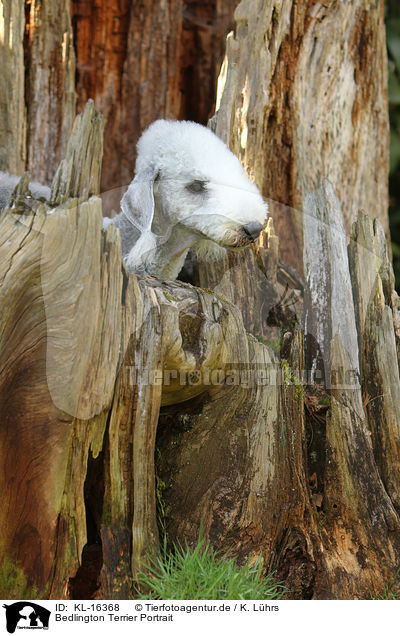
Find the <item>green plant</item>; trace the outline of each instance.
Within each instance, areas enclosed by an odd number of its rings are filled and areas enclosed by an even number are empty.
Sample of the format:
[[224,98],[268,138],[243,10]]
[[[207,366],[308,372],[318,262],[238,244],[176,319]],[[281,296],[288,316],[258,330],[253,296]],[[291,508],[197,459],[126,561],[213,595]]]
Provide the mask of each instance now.
[[193,600],[206,600],[261,599],[272,600],[280,599],[286,594],[287,590],[282,584],[276,582],[272,575],[263,576],[261,560],[252,565],[238,566],[234,558],[228,559],[218,552],[214,551],[200,534],[198,542],[194,548],[178,546],[168,553],[165,542],[160,556],[152,561],[137,577],[138,598],[149,598],[168,600],[188,599]]
[[[164,504],[163,494],[167,487],[167,484],[156,474],[156,488],[155,492],[156,496],[156,501],[157,521],[160,533],[166,537],[166,520],[168,515],[170,511],[169,507]],[[157,451],[159,453],[158,448]]]
[[304,398],[304,394],[302,384],[300,380],[296,377],[287,360],[283,359],[281,360],[282,376],[284,385],[287,386],[294,385],[295,394],[297,399],[300,404]]
[[265,338],[257,335],[256,339],[260,342],[266,346],[275,353],[277,354],[280,352],[281,348],[281,340],[278,338]]
[[400,600],[400,581],[399,583],[400,566],[396,571],[394,576],[392,580],[389,584],[384,590],[383,594],[371,600]]
[[170,301],[175,302],[179,302],[179,298],[173,295],[166,290],[164,288],[163,292],[165,297]]

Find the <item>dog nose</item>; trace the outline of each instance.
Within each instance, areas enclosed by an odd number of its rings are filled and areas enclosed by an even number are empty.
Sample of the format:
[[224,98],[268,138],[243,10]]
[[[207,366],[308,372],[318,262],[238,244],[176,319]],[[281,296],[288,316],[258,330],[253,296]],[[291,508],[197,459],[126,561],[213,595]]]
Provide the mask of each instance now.
[[256,222],[252,222],[243,226],[242,229],[246,235],[250,238],[251,241],[255,241],[259,235],[263,227],[260,223]]

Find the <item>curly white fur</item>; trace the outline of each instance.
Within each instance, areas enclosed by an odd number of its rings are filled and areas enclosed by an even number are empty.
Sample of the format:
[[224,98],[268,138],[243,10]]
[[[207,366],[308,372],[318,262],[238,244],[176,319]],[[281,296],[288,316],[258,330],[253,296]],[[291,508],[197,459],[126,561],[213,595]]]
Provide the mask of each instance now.
[[[193,122],[158,120],[145,131],[139,140],[135,176],[121,201],[121,213],[112,219],[105,219],[104,226],[112,222],[121,230],[122,254],[128,270],[136,273],[153,275],[165,279],[173,279],[177,277],[190,248],[195,248],[199,257],[208,260],[221,258],[225,253],[225,249],[239,249],[248,245],[257,238],[264,224],[268,210],[256,186],[251,183],[238,159],[233,155],[222,141],[207,128]],[[1,192],[4,188],[0,177],[0,208],[4,197]]]
[[112,221],[121,229],[123,255],[128,269],[169,279],[176,278],[191,247],[195,248],[198,255],[204,259],[222,258],[226,248],[237,249],[250,244],[259,234],[265,221],[268,210],[256,186],[250,182],[241,164],[221,140],[207,128],[193,122],[157,120],[145,131],[139,141],[135,177],[121,201],[122,212]]

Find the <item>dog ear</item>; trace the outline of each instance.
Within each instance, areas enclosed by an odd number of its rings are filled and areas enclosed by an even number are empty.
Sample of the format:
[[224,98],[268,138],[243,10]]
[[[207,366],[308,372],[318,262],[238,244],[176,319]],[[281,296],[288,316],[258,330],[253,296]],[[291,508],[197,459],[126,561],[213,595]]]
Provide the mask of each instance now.
[[151,229],[154,216],[155,206],[153,187],[157,174],[154,168],[150,167],[137,173],[134,179],[129,186],[121,201],[121,208],[122,212],[130,222],[140,232],[140,236],[124,260],[129,271],[144,274],[147,269],[147,261],[152,261],[152,254],[157,246],[156,237]]
[[150,231],[154,215],[154,207],[155,207],[153,190],[155,178],[157,176],[155,168],[149,167],[144,170],[136,174],[134,179],[129,186],[121,201],[121,211],[140,232]]

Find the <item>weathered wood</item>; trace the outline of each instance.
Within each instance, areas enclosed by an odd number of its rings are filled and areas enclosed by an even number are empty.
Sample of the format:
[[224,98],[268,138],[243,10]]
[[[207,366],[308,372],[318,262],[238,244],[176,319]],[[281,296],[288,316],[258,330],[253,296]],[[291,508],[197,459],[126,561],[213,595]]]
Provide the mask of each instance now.
[[316,188],[323,178],[329,178],[342,200],[345,227],[348,232],[360,209],[373,218],[378,215],[388,235],[387,202],[388,150],[387,72],[383,0],[372,4],[366,0],[347,3],[288,2],[281,0],[242,0],[235,11],[236,29],[228,38],[226,56],[219,80],[217,110],[212,126],[237,155],[266,197],[287,204],[291,209],[277,209],[274,214],[275,229],[280,239],[280,258],[301,273],[302,219],[299,210],[305,195]]
[[[289,358],[281,371],[281,363],[274,353],[251,336],[247,336],[247,341],[235,347],[238,356],[232,366],[232,377],[220,386],[210,386],[206,394],[185,404],[162,409],[159,427],[157,474],[164,486],[163,501],[168,513],[164,522],[169,540],[196,542],[200,523],[204,534],[216,548],[236,555],[241,563],[260,557],[265,565],[283,575],[298,598],[312,596],[315,565],[312,555],[312,536],[317,533],[309,502],[308,486],[304,476],[303,409],[300,366],[302,362],[302,336],[298,331],[294,336]],[[289,536],[297,538],[298,550],[287,559],[281,559],[282,545]],[[237,325],[226,338],[227,344],[242,333]]]
[[[358,339],[352,289],[347,252],[347,241],[339,203],[330,184],[326,181],[317,192],[306,197],[304,204],[305,268],[305,311],[307,383],[319,383],[320,393],[312,386],[304,387],[302,383],[303,357],[300,334],[285,333],[281,345],[282,383],[280,387],[260,388],[256,398],[250,389],[221,387],[182,405],[161,409],[157,473],[164,486],[163,501],[168,513],[164,523],[171,540],[195,542],[201,520],[206,535],[215,547],[228,549],[242,559],[262,554],[265,564],[286,580],[295,598],[366,598],[382,589],[394,575],[400,548],[400,520],[385,488],[386,483],[379,461],[377,466],[362,402]],[[259,410],[265,390],[279,407],[266,409],[274,423],[267,421],[268,442],[265,438],[265,424]],[[300,441],[304,438],[303,401],[307,403],[307,426],[313,426],[307,437],[319,440],[311,446],[314,457],[308,456]],[[386,425],[387,447],[391,442],[393,449],[386,463],[396,473],[397,458],[394,454],[397,426]],[[390,266],[370,258],[371,267],[381,271],[391,299]],[[314,468],[311,493],[306,478],[308,464]],[[253,448],[269,448],[268,456],[260,460]],[[390,360],[396,355],[392,326]],[[375,356],[382,350],[377,338]],[[215,446],[210,442],[214,435],[220,440]],[[240,395],[242,400],[240,409],[235,404]],[[254,447],[250,441],[263,440]],[[264,472],[258,473],[257,466],[263,466]],[[258,358],[250,356],[251,366]]]
[[[387,234],[388,121],[387,117],[385,32],[383,21],[383,1],[372,7],[364,0],[350,6],[339,3],[322,6],[309,2],[297,3],[268,0],[242,0],[235,11],[236,31],[227,38],[226,55],[219,79],[216,112],[209,125],[232,148],[269,202],[279,243],[280,259],[302,275],[303,218],[300,210],[304,196],[327,176],[341,196],[345,229],[349,232],[360,208],[372,217],[379,216]],[[268,338],[268,315],[284,291],[276,299],[251,255],[239,258],[233,255],[215,266],[200,262],[196,279],[201,285],[218,291],[241,307],[248,331]],[[373,154],[364,152],[372,140]],[[380,113],[373,118],[377,103]]]
[[329,388],[331,375],[330,354],[332,337],[339,335],[348,356],[349,364],[344,371],[347,375],[352,373],[357,384],[360,371],[358,351],[358,343],[351,283],[347,262],[347,240],[342,218],[341,206],[330,183],[325,181],[318,191],[306,196],[303,204],[304,218],[304,262],[306,287],[304,309],[304,331],[308,343],[306,359],[306,367],[312,371],[311,382],[318,380],[317,369],[320,373],[319,379]]
[[102,179],[103,200],[106,210],[117,209],[119,198],[131,180],[136,156],[136,143],[142,131],[156,118],[191,119],[205,124],[214,107],[216,79],[223,58],[225,36],[232,24],[233,12],[238,0],[207,0],[196,0],[186,4],[180,0],[149,0],[145,3],[133,3],[128,0],[106,0],[94,1],[73,0],[71,4],[77,57],[77,84],[78,108],[82,107],[89,98],[93,98],[97,109],[101,111],[105,119],[105,157]]
[[[120,244],[116,229],[107,230],[105,243],[102,249],[102,220],[100,199],[93,197],[80,205],[77,199],[70,199],[51,212],[48,205],[23,198],[23,189],[28,186],[25,178],[16,193],[12,208],[5,209],[0,219],[2,256],[1,313],[1,443],[4,464],[1,477],[4,505],[1,523],[2,549],[14,557],[31,580],[55,599],[67,593],[68,579],[75,574],[86,539],[84,488],[89,448],[95,456],[102,447],[105,421],[103,414],[105,407],[111,402],[114,380],[104,369],[105,360],[115,368],[119,358],[119,332],[120,314],[115,294],[120,298],[122,285]],[[71,178],[63,182],[78,197],[88,192],[79,173],[78,165],[72,161]],[[78,140],[89,155],[99,150],[93,136],[81,135]],[[83,116],[87,127],[93,126],[98,136],[101,132],[96,119]],[[10,409],[11,403],[25,405],[26,409]],[[100,164],[98,160],[89,164],[96,167],[98,183]],[[53,190],[63,199],[60,187]],[[98,370],[92,377],[90,368]],[[93,112],[90,104],[86,113]]]
[[[381,347],[379,325],[375,335],[367,334],[368,325],[366,321],[368,298],[373,297],[368,311],[373,315],[375,287],[379,271],[388,272],[388,262],[378,258],[385,254],[385,240],[383,232],[375,239],[374,224],[368,219],[358,222],[353,236],[354,240],[361,239],[361,244],[355,242],[352,247],[353,282],[350,277],[346,240],[339,202],[329,182],[325,182],[317,192],[306,197],[304,204],[304,256],[306,285],[305,300],[305,332],[308,351],[306,367],[312,370],[311,380],[315,381],[317,368],[322,371],[319,382],[330,390],[330,405],[324,426],[325,448],[320,448],[319,493],[322,498],[321,513],[324,517],[326,536],[322,535],[325,547],[321,565],[326,564],[317,573],[317,588],[322,592],[326,586],[332,598],[365,597],[369,590],[379,589],[395,570],[400,548],[400,520],[382,482],[376,465],[362,400],[358,341],[352,287],[360,296],[357,308],[364,352],[370,347],[369,357],[362,354],[364,391],[373,379],[371,361],[378,355],[395,356],[395,364],[391,370],[398,372],[393,326],[391,324],[391,350]],[[383,427],[396,439],[397,424]],[[391,455],[387,462],[396,473],[397,458]],[[366,248],[370,248],[368,268],[364,269]],[[370,426],[378,430],[379,422]],[[386,385],[385,392],[391,389]]]
[[0,79],[0,137],[2,141],[0,149],[0,169],[17,175],[24,171],[26,156],[26,131],[24,93],[24,50],[23,46],[24,28],[24,0],[17,0],[13,2],[9,0],[0,0],[0,62],[2,71]]
[[[40,397],[41,413],[35,409],[35,427],[31,433],[39,439],[28,447],[16,443],[11,465],[5,458],[2,487],[9,493],[11,507],[20,495],[10,483],[23,481],[34,501],[40,492],[50,493],[51,511],[38,505],[35,512],[28,507],[29,527],[50,546],[46,556],[28,550],[24,561],[12,546],[23,547],[19,523],[25,524],[27,516],[15,505],[16,519],[4,518],[0,536],[7,538],[4,550],[20,559],[26,573],[42,587],[46,585],[49,595],[56,598],[68,596],[69,579],[74,579],[86,541],[87,502],[84,498],[89,456],[98,457],[104,447],[104,508],[97,520],[98,530],[105,543],[104,587],[112,597],[127,594],[133,582],[126,555],[120,556],[121,547],[127,548],[131,540],[134,571],[143,558],[158,547],[154,499],[154,442],[161,396],[163,372],[179,370],[179,381],[165,386],[164,399],[167,404],[186,399],[200,392],[197,383],[191,383],[191,374],[209,374],[214,370],[225,372],[231,368],[245,371],[257,353],[255,369],[271,361],[261,343],[252,342],[249,350],[239,310],[206,291],[195,290],[181,283],[162,284],[155,280],[129,283],[123,301],[119,244],[115,228],[107,228],[104,243],[99,230],[101,218],[98,200],[94,197],[79,205],[74,198],[46,215],[43,203],[20,224],[16,211],[6,211],[2,219],[4,263],[8,265],[7,284],[3,280],[2,293],[21,297],[21,311],[26,311],[21,325],[31,325],[25,339],[17,334],[23,350],[33,350],[30,377],[37,377],[34,395]],[[250,422],[263,407],[261,430],[256,429],[255,452],[260,475],[254,477],[249,463],[249,479],[255,479],[254,488],[262,488],[263,460],[268,439],[274,433],[266,431],[264,418],[276,411],[275,386],[225,396],[225,424],[231,426],[229,404],[241,409]],[[7,410],[7,404],[14,403],[16,388],[3,378],[2,404],[5,423],[1,429],[3,444],[12,430],[24,442],[28,432],[25,413],[21,419]],[[8,379],[10,365],[14,374],[21,374],[20,357],[26,366],[28,359],[18,350],[12,334],[5,331],[1,351],[8,355],[7,366],[2,370]],[[124,331],[122,341],[128,347],[124,363],[137,373],[133,392],[128,382],[133,382],[123,364],[109,418],[107,412],[112,398],[112,389],[118,371],[120,326]],[[40,475],[26,483],[15,473],[15,466],[40,465]],[[34,290],[39,309],[31,302],[26,310],[25,290]],[[108,374],[100,372],[103,346],[107,346]],[[112,565],[124,562],[125,569],[119,576],[112,572]],[[19,323],[11,314],[4,317],[4,326]],[[29,394],[32,383],[25,387],[24,399],[31,410]],[[32,280],[34,274],[42,289],[36,291]],[[18,277],[18,269],[25,264],[25,277]],[[11,266],[5,255],[16,252]],[[60,249],[61,244],[68,246],[69,258]],[[116,536],[111,538],[113,529],[123,522]],[[254,505],[250,504],[248,516],[254,516]],[[34,435],[38,427],[46,437]],[[84,300],[84,311],[80,310],[80,299]],[[14,227],[21,227],[21,239]],[[24,244],[28,245],[29,255],[25,254]],[[76,231],[80,240],[71,238]],[[217,411],[209,413],[213,421]]]
[[89,100],[84,112],[76,118],[66,150],[65,158],[61,162],[55,174],[52,185],[50,199],[52,204],[59,204],[72,197],[86,199],[92,195],[100,193],[100,180],[103,152],[103,140],[104,120],[94,107],[93,101]]
[[[380,478],[374,459],[370,436],[362,406],[361,389],[346,388],[339,380],[339,386],[332,388],[331,406],[326,420],[326,453],[322,511],[326,516],[326,531],[330,549],[325,552],[326,572],[320,572],[329,592],[323,591],[323,597],[338,598],[367,598],[385,587],[385,582],[393,579],[400,553],[400,520]],[[340,338],[337,334],[332,340],[331,369],[345,369],[349,367],[349,358]],[[337,383],[337,375],[331,379],[332,384]]]
[[[261,556],[266,569],[275,570],[289,584],[294,598],[364,597],[381,589],[393,574],[400,549],[400,522],[389,495],[394,488],[396,433],[387,417],[383,430],[372,435],[389,449],[386,464],[371,442],[361,398],[357,331],[344,230],[338,202],[328,182],[305,200],[306,347],[322,338],[321,354],[330,397],[315,433],[321,441],[312,488],[308,482],[304,401],[312,411],[312,397],[305,396],[302,376],[304,368],[303,337],[294,317],[278,327],[281,342],[271,337],[263,342],[246,333],[241,311],[222,296],[178,282],[164,283],[153,278],[138,279],[123,272],[118,232],[111,224],[103,235],[100,202],[96,195],[80,201],[89,191],[88,171],[99,171],[99,162],[85,158],[98,152],[101,125],[90,103],[73,132],[66,160],[52,190],[62,203],[54,208],[25,196],[29,176],[23,179],[1,221],[2,307],[10,307],[1,317],[1,489],[6,493],[4,509],[16,513],[0,516],[0,533],[5,551],[52,599],[82,595],[117,598],[130,597],[136,570],[158,549],[155,473],[164,485],[163,509],[169,512],[162,522],[170,540],[196,540],[201,520],[205,535],[214,546],[237,555],[241,562]],[[368,238],[376,256],[370,260],[388,300],[393,298],[390,269],[383,248],[383,234]],[[261,272],[275,294],[279,288],[274,271],[277,252],[270,223],[270,251],[256,254]],[[382,329],[392,328],[392,355],[396,342],[386,306],[371,346],[382,353]],[[90,586],[82,583],[90,548],[99,555]],[[380,360],[380,378],[393,390],[385,359],[393,370],[393,357]],[[352,272],[363,267],[358,247],[354,252]],[[154,449],[160,409],[157,465],[154,469]],[[363,302],[356,316],[373,311]],[[325,331],[312,330],[322,322],[329,325]],[[76,166],[86,165],[84,180]],[[363,225],[364,234],[374,226]],[[68,193],[77,197],[64,201]],[[22,506],[23,501],[40,502]]]
[[[240,445],[247,439],[242,426],[257,422],[250,434],[257,474],[249,462],[245,490],[250,501],[239,527],[246,536],[249,526],[262,538],[256,493],[273,488],[264,478],[265,448],[277,446],[278,432],[274,430],[277,407],[276,386],[254,384],[250,390],[236,386],[238,372],[257,373],[277,361],[265,346],[247,337],[240,311],[224,299],[182,283],[161,283],[154,278],[124,281],[118,232],[112,225],[102,234],[100,199],[90,195],[98,180],[100,165],[99,150],[102,125],[91,103],[77,120],[63,161],[54,179],[50,205],[32,201],[27,192],[28,174],[22,181],[1,218],[3,278],[2,305],[11,308],[1,316],[1,366],[2,446],[9,455],[3,458],[2,487],[8,494],[7,509],[15,509],[15,516],[1,519],[0,530],[5,552],[12,556],[34,582],[52,598],[74,597],[80,589],[85,550],[98,535],[104,541],[102,587],[97,594],[123,598],[131,593],[133,572],[158,548],[155,497],[154,446],[160,405],[184,402],[208,391],[216,405],[204,415],[214,421],[223,405],[225,414],[221,421],[228,436],[232,411],[242,412],[237,424]],[[24,509],[16,502],[24,491],[33,502],[46,492],[44,504]],[[32,422],[23,408],[14,414],[10,408],[17,397],[31,413]],[[260,546],[243,539],[246,553],[259,554]],[[21,386],[11,378],[21,376],[28,367],[30,382]],[[36,548],[32,536],[47,549],[44,555]],[[220,381],[231,372],[227,392]],[[25,539],[21,535],[29,521],[30,530]],[[94,463],[100,476],[94,486]],[[16,443],[12,453],[9,445],[10,438]],[[274,484],[280,476],[273,469]],[[238,462],[234,452],[230,461]]]
[[[400,554],[400,523],[398,515],[398,416],[400,311],[381,229],[369,221],[358,220],[348,262],[345,231],[359,206],[386,219],[386,128],[382,42],[381,2],[368,9],[364,0],[352,6],[243,0],[238,7],[236,33],[229,39],[218,113],[213,123],[218,133],[228,140],[264,193],[294,205],[329,172],[345,209],[345,224],[333,189],[328,183],[304,198],[303,219],[297,210],[275,205],[270,208],[281,239],[281,258],[300,267],[303,250],[294,251],[304,233],[305,316],[302,320],[302,282],[294,279],[296,290],[290,290],[278,262],[278,240],[271,223],[254,250],[213,266],[200,264],[194,274],[204,289],[126,275],[121,259],[119,234],[111,224],[104,233],[98,195],[103,125],[91,103],[78,121],[52,187],[51,205],[33,201],[27,194],[28,175],[22,179],[9,209],[0,217],[0,331],[0,490],[5,493],[0,515],[0,548],[51,598],[83,597],[130,598],[137,568],[158,550],[158,520],[172,542],[196,541],[200,523],[212,545],[237,556],[240,562],[261,557],[264,567],[286,581],[294,598],[364,598],[381,592],[394,575]],[[116,63],[97,99],[118,93],[125,106],[141,113],[140,128],[177,103],[182,2],[169,3],[178,10],[177,28],[171,39],[173,16],[131,12],[130,27],[114,24],[115,40],[122,50],[105,52]],[[157,47],[147,31],[139,43],[136,27],[144,18],[144,25],[168,26]],[[107,104],[108,139],[126,120]],[[138,135],[133,122],[125,138],[127,163]],[[158,93],[149,110],[149,77],[160,77]],[[37,61],[47,48],[42,32],[28,42],[37,47]],[[108,67],[99,53],[101,68],[89,77],[107,77]],[[125,76],[119,78],[117,70],[126,53]],[[121,166],[119,158],[109,163],[115,177]],[[170,64],[155,66],[168,49]],[[59,29],[69,8],[63,4],[63,14],[53,27]],[[380,108],[374,120],[370,115],[372,103]],[[48,17],[52,8],[34,4]],[[128,6],[120,3],[117,15],[125,15]],[[66,35],[66,63],[71,43]],[[310,156],[315,138],[320,145]]]
[[31,177],[43,183],[50,184],[60,161],[64,155],[67,143],[75,116],[75,58],[69,0],[33,0],[25,5],[25,60],[21,66],[21,71],[26,73],[26,86],[25,99],[27,106],[27,168],[31,173]]
[[397,295],[394,291],[394,278],[383,229],[378,220],[373,221],[361,214],[353,228],[349,251],[360,343],[363,397],[369,427],[371,431],[375,458],[386,489],[398,512],[400,508],[399,492],[400,482],[400,390],[399,365],[395,339],[395,333],[392,307]]

